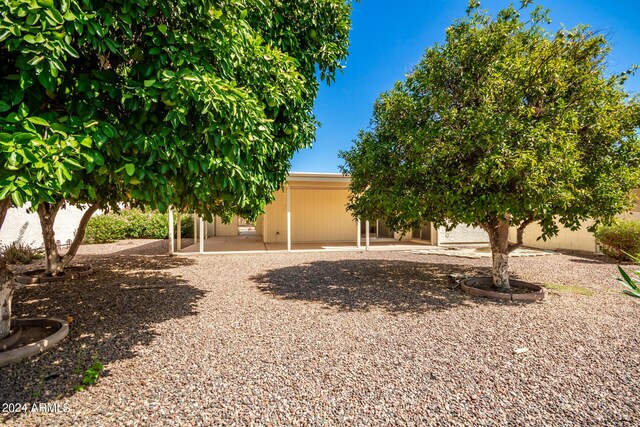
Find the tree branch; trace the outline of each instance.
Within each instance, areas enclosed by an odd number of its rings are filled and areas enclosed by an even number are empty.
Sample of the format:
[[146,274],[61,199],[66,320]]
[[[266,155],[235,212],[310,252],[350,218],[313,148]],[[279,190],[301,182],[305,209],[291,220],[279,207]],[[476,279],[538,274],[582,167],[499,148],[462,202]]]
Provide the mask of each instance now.
[[[8,198],[0,201],[0,231],[4,221],[6,217],[8,211],[11,206],[11,200],[12,199]],[[4,256],[0,252],[0,275],[6,268],[6,262]]]
[[87,225],[90,219],[95,212],[98,208],[98,204],[93,204],[85,211],[78,226],[76,234],[72,242],[64,256],[61,257],[61,261],[63,268],[74,258],[84,238]]
[[510,244],[508,247],[508,251],[511,252],[519,248],[523,245],[523,234],[526,227],[531,224],[535,220],[532,214],[529,218],[522,222],[518,228],[517,229],[517,239],[516,243]]
[[0,202],[0,231],[1,229],[4,221],[6,217],[6,215],[12,203],[10,198],[7,198],[1,201]]

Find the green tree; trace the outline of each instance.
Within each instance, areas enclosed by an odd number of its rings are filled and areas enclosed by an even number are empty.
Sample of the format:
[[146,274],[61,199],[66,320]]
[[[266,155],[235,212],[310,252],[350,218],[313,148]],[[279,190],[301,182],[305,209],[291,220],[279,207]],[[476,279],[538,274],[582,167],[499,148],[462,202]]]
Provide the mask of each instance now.
[[[634,69],[619,75],[608,75],[605,64],[610,47],[604,36],[584,26],[548,33],[545,27],[550,21],[546,10],[536,7],[524,21],[520,14],[531,2],[524,1],[520,10],[511,5],[493,17],[472,1],[465,17],[456,21],[447,29],[445,43],[431,47],[408,77],[375,102],[371,129],[361,133],[350,150],[341,154],[345,162],[342,171],[352,175],[350,208],[356,215],[367,219],[384,218],[390,226],[402,230],[419,227],[428,221],[449,228],[462,224],[479,226],[488,232],[493,256],[493,283],[496,288],[509,289],[508,254],[521,245],[525,228],[535,221],[542,226],[542,240],[559,233],[559,224],[576,230],[587,217],[606,224],[631,206],[630,190],[639,184],[639,143],[640,103],[623,89],[624,82]],[[509,230],[517,229],[515,242],[509,242]]]
[[[81,242],[87,220],[97,208],[117,208],[117,202],[166,211],[170,205],[210,218],[214,214],[229,218],[234,212],[254,218],[284,183],[293,152],[312,144],[317,124],[311,110],[319,87],[315,75],[330,82],[347,55],[351,2],[343,0],[307,0],[294,3],[256,0],[147,1],[143,0],[10,0],[0,3],[0,71],[4,77],[0,84],[0,200],[10,199],[16,207],[28,202],[40,217],[46,249],[47,274],[61,274]],[[71,249],[63,256],[58,254],[52,227],[59,208],[67,204],[89,207]]]

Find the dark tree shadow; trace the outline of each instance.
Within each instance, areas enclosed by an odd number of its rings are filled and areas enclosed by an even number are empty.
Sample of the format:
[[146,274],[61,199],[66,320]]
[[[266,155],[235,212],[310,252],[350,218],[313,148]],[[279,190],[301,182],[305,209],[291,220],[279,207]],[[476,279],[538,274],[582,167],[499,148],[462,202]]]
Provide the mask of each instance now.
[[[155,325],[170,320],[176,320],[197,314],[196,304],[206,293],[190,285],[176,273],[167,270],[192,265],[193,259],[164,256],[149,257],[131,256],[86,256],[80,257],[94,266],[95,271],[91,276],[81,279],[41,285],[31,285],[17,289],[14,298],[13,314],[18,318],[33,317],[55,317],[65,319],[69,316],[73,317],[69,335],[55,347],[40,355],[0,369],[0,402],[44,402],[72,392],[74,385],[79,384],[85,371],[96,356],[106,367],[108,376],[109,362],[135,357],[137,348],[148,345],[159,336],[154,330]],[[7,418],[13,415],[3,414]]]
[[[317,302],[340,310],[363,311],[376,308],[398,313],[410,312],[419,313],[435,310],[444,310],[463,305],[471,298],[457,289],[453,289],[448,274],[467,274],[475,276],[488,275],[489,270],[475,267],[393,260],[342,260],[340,261],[320,261],[294,266],[275,269],[251,278],[257,285],[260,290],[281,299],[300,301]],[[496,303],[487,299],[486,303]]]

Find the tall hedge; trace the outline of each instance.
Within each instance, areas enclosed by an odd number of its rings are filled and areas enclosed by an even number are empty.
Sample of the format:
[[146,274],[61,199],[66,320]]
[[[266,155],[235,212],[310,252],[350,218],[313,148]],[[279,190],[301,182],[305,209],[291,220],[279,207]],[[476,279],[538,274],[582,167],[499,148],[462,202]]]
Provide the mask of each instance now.
[[[147,238],[152,239],[166,239],[169,237],[168,214],[155,211],[143,211],[139,209],[129,209],[114,213],[109,213],[92,217],[87,226],[84,239],[84,243],[107,243],[125,239]],[[193,221],[183,221],[181,228],[183,237],[193,237]]]

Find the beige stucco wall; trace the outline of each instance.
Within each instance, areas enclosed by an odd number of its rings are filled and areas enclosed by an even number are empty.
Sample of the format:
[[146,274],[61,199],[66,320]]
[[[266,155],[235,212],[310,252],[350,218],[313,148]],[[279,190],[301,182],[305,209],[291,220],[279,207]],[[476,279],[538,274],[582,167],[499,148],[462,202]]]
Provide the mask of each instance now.
[[260,215],[257,219],[255,224],[256,234],[257,236],[261,236],[263,235],[264,215]]
[[292,242],[332,242],[355,241],[357,236],[357,225],[346,208],[349,192],[345,189],[307,189],[291,187],[291,214]]
[[215,236],[238,236],[238,222],[239,220],[237,216],[234,216],[230,224],[223,224],[221,217],[215,217]]
[[266,206],[263,221],[263,241],[266,243],[282,243],[287,241],[286,204],[286,194],[284,191],[280,191],[275,194],[275,198],[273,202]]
[[[594,223],[590,220],[584,222],[582,226],[579,230],[573,231],[567,228],[561,227],[558,235],[545,241],[536,239],[541,235],[541,227],[537,224],[531,224],[525,230],[523,237],[523,241],[524,245],[537,248],[553,250],[559,249],[590,252],[592,253],[597,252],[597,246],[595,238],[593,234],[586,229]],[[622,219],[640,220],[640,213],[636,212],[631,212],[618,217]],[[516,241],[516,228],[510,229],[510,240]]]
[[[346,183],[339,182],[304,181],[306,182],[291,182],[291,218],[292,242],[296,243],[309,242],[326,242],[355,241],[357,233],[357,225],[346,208],[349,194]],[[286,191],[279,191],[275,196],[275,200],[266,207],[262,225],[263,240],[267,243],[287,243],[287,198]]]

